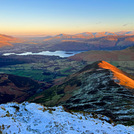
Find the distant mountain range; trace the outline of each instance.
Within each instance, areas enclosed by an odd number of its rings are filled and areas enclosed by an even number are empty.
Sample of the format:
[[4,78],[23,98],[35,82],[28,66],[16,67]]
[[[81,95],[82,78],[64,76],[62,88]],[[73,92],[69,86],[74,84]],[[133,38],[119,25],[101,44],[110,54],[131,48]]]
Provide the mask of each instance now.
[[45,39],[43,43],[42,41],[42,45],[44,43],[49,44],[45,47],[49,50],[64,50],[69,51],[74,50],[118,50],[126,48],[134,45],[134,32],[124,32],[112,33],[106,32],[90,33],[86,33],[88,32],[74,35],[61,34],[50,38]]
[[91,32],[86,32],[73,35],[65,34],[60,34],[53,37],[49,37],[46,39],[43,40],[46,41],[54,39],[88,39],[102,37],[110,35],[120,36],[119,35],[125,36],[129,36],[134,35],[134,31],[130,31],[128,32],[123,31],[121,32],[114,32],[116,33],[112,32],[93,32],[95,33]]
[[[94,33],[86,32],[73,35],[64,34],[60,34],[55,36],[39,37],[27,38],[16,38],[9,36],[4,35],[0,35],[0,43],[1,51],[5,50],[9,52],[11,51],[13,52],[16,51],[20,52],[29,51],[36,52],[48,50],[53,51],[59,50],[72,51],[77,51],[100,50],[120,50],[134,45],[134,31],[131,31],[127,32],[114,32],[116,33],[108,32],[98,32]],[[8,49],[7,47],[8,45]]]

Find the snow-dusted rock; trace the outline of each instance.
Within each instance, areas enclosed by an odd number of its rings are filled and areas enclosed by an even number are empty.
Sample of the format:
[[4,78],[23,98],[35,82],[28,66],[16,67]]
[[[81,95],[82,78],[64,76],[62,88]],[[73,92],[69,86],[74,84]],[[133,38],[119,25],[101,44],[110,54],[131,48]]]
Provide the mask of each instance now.
[[[134,134],[134,129],[131,127],[124,126],[122,125],[118,125],[114,126],[113,124],[110,124],[105,121],[98,118],[93,118],[92,114],[76,113],[72,113],[66,112],[62,106],[49,108],[33,103],[24,102],[24,103],[19,104],[15,103],[1,104],[0,107],[0,133],[6,134],[14,134],[12,133],[19,134]],[[107,119],[107,116],[103,118]]]

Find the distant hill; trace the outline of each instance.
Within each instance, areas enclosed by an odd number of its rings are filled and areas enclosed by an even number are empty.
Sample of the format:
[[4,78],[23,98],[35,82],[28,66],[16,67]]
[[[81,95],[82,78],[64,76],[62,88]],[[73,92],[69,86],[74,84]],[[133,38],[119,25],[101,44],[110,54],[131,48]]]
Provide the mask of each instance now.
[[15,38],[11,36],[0,34],[0,47],[8,46],[12,46],[12,42],[16,41],[16,38]]
[[10,102],[22,102],[24,101],[29,97],[36,93],[37,93],[40,88],[40,87],[39,83],[29,78],[23,77],[7,74],[0,74],[0,104]]
[[39,43],[41,39],[41,38],[34,39],[32,38],[14,38],[16,37],[6,35],[0,34],[0,52],[7,52],[14,51],[12,52],[23,51],[21,50],[25,51],[29,50],[29,46],[30,47],[34,48],[36,44],[40,44]]
[[113,51],[94,51],[96,50],[92,51],[89,51],[80,53],[73,56],[69,57],[69,59],[80,61],[97,61],[101,60],[110,61],[134,61],[134,47],[131,47],[123,50]]
[[131,76],[112,65],[104,61],[101,61],[88,65],[77,73],[73,74],[68,77],[60,84],[51,88],[46,90],[40,94],[36,96],[31,98],[31,102],[41,103],[45,105],[51,106],[58,105],[63,105],[68,109],[77,111],[81,111],[92,112],[102,114],[107,116],[113,119],[114,121],[121,122],[125,123],[130,122],[134,124],[134,122],[131,122],[134,118],[133,116],[134,114],[133,107],[134,109],[134,80],[130,78],[132,77]]

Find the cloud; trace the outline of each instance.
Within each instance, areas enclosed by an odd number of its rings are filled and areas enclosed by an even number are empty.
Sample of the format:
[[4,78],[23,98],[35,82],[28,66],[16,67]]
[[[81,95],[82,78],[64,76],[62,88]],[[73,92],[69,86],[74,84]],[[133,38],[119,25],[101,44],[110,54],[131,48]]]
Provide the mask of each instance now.
[[124,25],[124,27],[128,25],[127,23],[122,25],[123,27]]
[[98,22],[95,24],[101,24],[103,22]]

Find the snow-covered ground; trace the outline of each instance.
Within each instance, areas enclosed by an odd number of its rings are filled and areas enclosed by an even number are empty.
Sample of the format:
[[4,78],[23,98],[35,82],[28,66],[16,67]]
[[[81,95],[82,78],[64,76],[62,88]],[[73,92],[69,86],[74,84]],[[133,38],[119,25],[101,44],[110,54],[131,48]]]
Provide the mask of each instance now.
[[[25,102],[21,104],[14,103],[2,104],[0,106],[0,133],[6,134],[16,134],[20,133],[21,134],[134,134],[134,128],[121,125],[118,125],[114,126],[113,124],[110,124],[103,120],[94,117],[90,114],[77,113],[73,113],[65,112],[62,106],[50,108],[45,107],[38,104]],[[100,118],[105,118],[105,120],[109,120],[108,119],[107,117],[102,117]]]

